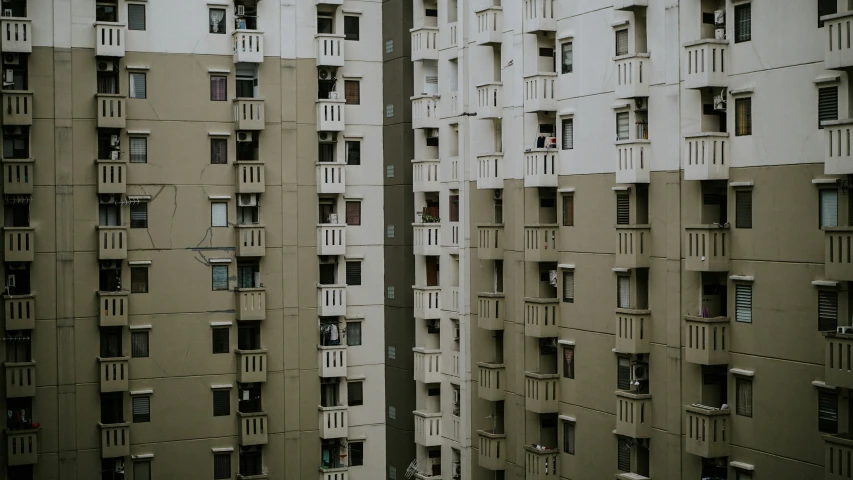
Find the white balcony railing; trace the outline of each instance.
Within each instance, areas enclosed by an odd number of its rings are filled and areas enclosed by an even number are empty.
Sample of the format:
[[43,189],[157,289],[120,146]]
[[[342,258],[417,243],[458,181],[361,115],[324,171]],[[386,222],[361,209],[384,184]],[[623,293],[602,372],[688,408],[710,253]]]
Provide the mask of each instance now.
[[710,87],[724,87],[728,85],[727,74],[727,54],[728,40],[704,39],[684,44],[686,59],[684,84],[687,89],[698,89]]
[[549,72],[551,73],[540,73],[533,75],[524,77],[524,113],[549,112],[557,112],[557,106],[556,83],[557,73]]
[[233,45],[234,63],[254,63],[259,64],[264,62],[264,35],[262,31],[243,29],[238,29],[233,32]]
[[345,101],[338,99],[321,99],[316,102],[317,106],[317,132],[342,132],[345,128]]
[[2,42],[2,53],[32,53],[32,20],[25,18],[3,17],[0,21],[0,42]]
[[441,162],[438,160],[412,160],[413,174],[413,192],[436,192],[440,191],[440,166]]
[[557,187],[558,183],[558,175],[557,170],[559,163],[559,152],[555,149],[534,149],[524,153],[524,187]]
[[477,117],[487,119],[497,119],[503,117],[503,96],[502,83],[497,82],[481,84],[476,86],[477,96]]
[[318,236],[317,241],[318,251],[318,255],[329,255],[334,256],[345,255],[346,251],[346,224],[320,224],[317,226]]
[[647,140],[628,140],[616,142],[617,165],[616,176],[616,183],[629,184],[650,183],[651,143]]
[[431,413],[423,411],[415,411],[415,443],[424,447],[431,447],[441,445],[441,423],[442,413]]
[[522,11],[524,26],[523,33],[556,32],[556,21],[555,12],[557,0],[523,0]]
[[345,35],[321,34],[315,35],[317,65],[325,67],[343,67],[345,62],[344,49]]
[[441,223],[423,223],[421,224],[413,224],[414,235],[413,243],[414,255],[440,256],[441,252],[440,234],[441,228]]
[[623,56],[614,58],[616,69],[616,79],[615,98],[625,99],[643,97],[649,97],[650,54],[646,53],[633,54],[635,55]]
[[440,383],[442,379],[441,358],[441,351],[421,348],[413,348],[414,356],[414,380],[423,383]]
[[412,126],[416,129],[435,129],[439,128],[440,113],[439,109],[440,99],[438,95],[411,96],[412,106]]
[[503,163],[503,153],[491,153],[477,156],[477,189],[503,189],[504,185],[504,179],[505,171]]
[[319,316],[342,316],[346,315],[346,285],[318,285],[318,304]]
[[414,317],[424,319],[439,319],[441,316],[441,310],[440,293],[441,287],[437,286],[413,286],[414,296]]
[[321,162],[317,164],[317,185],[318,193],[323,194],[341,194],[345,192],[346,186],[346,163],[333,162]]
[[95,25],[96,38],[95,43],[95,55],[98,57],[125,57],[125,40],[126,26],[123,24],[108,22],[97,22]]
[[411,57],[412,61],[434,60],[438,60],[438,49],[439,29],[436,27],[425,26],[419,28],[411,29]]
[[853,174],[853,152],[851,152],[851,135],[853,128],[853,119],[842,119],[844,120],[828,121],[822,122],[826,138],[825,141],[825,160],[824,173],[827,175],[840,175]]
[[722,132],[707,132],[684,135],[684,180],[727,180],[729,176],[729,165],[731,164],[729,134]]
[[503,11],[501,6],[492,6],[478,11],[476,11],[476,23],[475,42],[479,45],[498,45],[502,42],[503,22]]
[[824,67],[827,69],[846,69],[853,66],[853,45],[850,40],[851,36],[851,23],[853,23],[853,10],[848,10],[843,12],[822,17],[820,19],[824,22],[823,33],[827,40],[825,44],[825,63]]

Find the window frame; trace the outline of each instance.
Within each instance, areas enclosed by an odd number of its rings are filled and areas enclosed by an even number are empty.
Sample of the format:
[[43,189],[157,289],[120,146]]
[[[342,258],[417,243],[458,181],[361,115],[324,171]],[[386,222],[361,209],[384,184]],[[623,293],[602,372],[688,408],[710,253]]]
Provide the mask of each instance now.
[[[574,127],[573,123],[574,118],[561,118],[561,138],[560,136],[561,143],[561,150],[574,150]],[[571,124],[571,135],[568,136],[571,140],[571,144],[567,145],[566,138],[566,127]]]
[[[839,198],[838,189],[832,188],[823,188],[818,190],[819,222],[819,229],[821,229],[837,227],[839,223],[838,215],[839,205]],[[835,200],[835,212],[834,224],[824,224],[823,220],[824,202],[823,198],[824,194],[828,194],[833,193]]]
[[[824,22],[820,20],[822,16],[832,15],[838,13],[837,8],[837,0],[818,0],[818,6],[817,10],[818,18],[818,28],[824,28]],[[832,6],[831,11],[825,11],[822,9],[828,6]]]
[[[219,102],[223,102],[227,101],[228,97],[228,76],[223,74],[211,74],[210,77],[210,101]],[[213,93],[221,91],[218,85],[215,86],[215,82],[220,82],[224,83],[224,88],[221,89],[223,97],[219,98]]]
[[[152,461],[149,459],[141,459],[137,460],[133,460],[133,476],[134,480],[151,480],[151,467]],[[147,478],[138,472],[137,471],[137,467],[142,467],[144,464],[147,471]]]
[[[347,346],[361,346],[363,343],[363,326],[361,321],[346,321],[346,341]],[[357,340],[356,344],[352,334],[353,330],[358,330]]]
[[[150,358],[150,331],[146,329],[144,330],[131,330],[131,358]],[[144,344],[144,355],[136,349],[137,343]],[[136,338],[144,338],[144,341],[137,342],[133,340]]]
[[[210,137],[210,164],[215,165],[228,165],[228,139],[220,137]],[[223,161],[218,161],[217,153],[224,153]],[[224,151],[218,151],[217,149],[220,149]]]
[[[361,148],[362,144],[361,140],[345,140],[345,157],[346,165],[350,166],[357,165],[361,165]],[[352,150],[357,151],[357,158],[352,159],[351,152],[351,146],[356,146]]]
[[[562,369],[562,377],[568,379],[575,379],[576,374],[575,367],[575,359],[576,354],[575,347],[566,345],[567,346],[563,346],[563,354],[561,359]],[[571,359],[567,360],[568,356],[568,352],[571,352]]]
[[[150,282],[149,281],[149,266],[138,266],[130,265],[131,281],[131,294],[140,294],[149,293]],[[134,280],[134,274],[140,274],[140,272],[144,272],[144,290],[138,290],[134,288],[136,284],[141,283],[143,280],[140,279]]]
[[[575,284],[574,280],[575,273],[573,270],[565,269],[562,275],[562,285],[561,292],[562,302],[567,303],[574,303],[575,295]],[[566,279],[570,277],[572,280],[571,296],[570,297],[566,295]]]
[[[344,96],[346,105],[360,105],[360,87],[361,81],[357,79],[344,79]],[[349,90],[353,90],[352,92]]]
[[[737,415],[751,418],[753,417],[754,393],[752,378],[736,377],[735,382],[735,409]],[[748,403],[742,403],[741,396],[741,388],[748,389],[748,395],[749,399]]]
[[[147,136],[136,135],[132,135],[128,137],[129,149],[128,153],[129,157],[129,163],[134,163],[143,164],[147,163],[148,144],[147,140],[148,140]],[[133,144],[136,142],[141,142],[144,147],[144,151],[142,160],[140,161],[137,153],[136,161],[134,158],[134,148]]]
[[[349,407],[356,406],[360,406],[364,404],[364,394],[363,381],[352,381],[347,383],[347,404]],[[358,398],[354,399],[352,395],[356,390],[352,388],[354,384],[358,384]]]
[[[839,86],[836,84],[825,86],[818,88],[818,129],[824,129],[822,122],[838,120],[839,114]],[[835,98],[834,112],[831,118],[829,116],[825,117],[822,115],[821,106],[823,100],[823,96],[829,94],[831,91]]]
[[[147,31],[147,11],[145,3],[127,3],[127,25],[128,31]],[[131,15],[131,9],[141,10],[142,14],[142,28],[132,28]]]
[[[350,41],[360,41],[360,15],[344,15],[344,32],[345,40]],[[350,29],[353,25],[353,20],[354,18],[355,32],[351,31]]]
[[[818,389],[818,431],[825,434],[837,434],[839,429],[839,401],[840,399],[838,393],[834,391],[826,391],[823,389]],[[826,418],[822,413],[821,406],[822,398],[831,397],[834,404],[829,414],[833,416],[834,420],[831,418]]]
[[[217,452],[213,454],[214,466],[214,480],[226,480],[232,478],[232,452]],[[227,459],[224,463],[223,469],[227,470],[226,472],[222,472],[218,471],[219,464],[217,462],[217,458],[222,459]]]
[[[349,466],[351,467],[360,466],[364,466],[364,441],[352,441],[348,442]],[[360,461],[356,461],[357,455],[352,452],[357,449],[360,453],[359,455]],[[358,447],[356,448],[356,444]]]
[[[751,2],[745,2],[740,4],[734,5],[734,43],[741,43],[751,41]],[[746,12],[747,19],[738,19],[739,13],[742,12]]]
[[[348,226],[358,226],[362,225],[362,215],[361,200],[345,200],[345,224]],[[350,223],[350,214],[349,210],[351,205],[357,205],[357,221]]]
[[[560,44],[560,54],[561,74],[566,74],[573,73],[573,52],[573,41],[565,41]],[[566,57],[567,49],[571,56],[571,63],[566,64]]]
[[[135,204],[131,204],[129,209],[130,225],[130,229],[147,229],[149,216],[148,215],[148,201],[141,201]],[[133,213],[134,215],[134,210],[139,210],[137,209],[141,209],[144,214],[144,225],[140,225],[138,219],[134,225]]]
[[[212,348],[211,350],[213,355],[222,354],[230,354],[230,327],[217,325],[218,326],[212,326],[211,331]],[[217,338],[217,334],[221,334],[224,332],[226,341],[223,349],[219,349],[222,338]]]
[[[625,56],[630,54],[630,35],[629,28],[621,28],[614,30],[614,51],[616,57]],[[624,34],[625,38],[625,49],[624,53],[620,53],[619,46],[620,35]]]
[[[735,319],[736,323],[749,324],[754,323],[754,289],[752,283],[744,283],[738,282],[734,284],[734,297]],[[745,306],[739,306],[739,291],[748,292],[749,298],[749,304],[748,319],[741,316],[740,311],[745,309]]]
[[[753,193],[752,189],[737,189],[735,192],[735,227],[739,229],[753,229]],[[748,214],[748,218],[742,218],[742,213],[744,216]]]
[[[231,416],[231,389],[225,388],[220,389],[212,389],[212,417],[218,417]],[[226,410],[217,410],[217,396],[221,397],[220,402],[224,397],[227,408],[227,413],[222,413]]]
[[[226,201],[211,201],[210,214],[210,222],[211,228],[219,228],[228,227],[228,207],[229,203]],[[224,223],[220,224],[216,223],[217,215],[214,208],[224,208],[225,212]]]
[[[619,355],[621,356],[617,356],[617,389],[620,390],[626,391],[630,390],[631,384],[631,361],[629,357]],[[624,374],[627,375],[627,379],[620,378],[623,372],[628,372]],[[626,368],[623,364],[627,364],[627,370]]]
[[[151,394],[143,394],[141,395],[131,395],[131,407],[132,423],[151,423]],[[136,401],[143,401],[147,402],[147,413],[141,413],[137,416],[136,409]]]
[[[818,332],[834,332],[839,324],[839,291],[831,288],[818,288],[818,310],[817,314],[818,320]],[[825,324],[825,322],[831,319],[827,316],[821,314],[823,313],[821,306],[824,302],[824,297],[829,297],[834,304],[833,307],[835,311],[835,317],[830,320],[832,320],[832,326],[828,328]]]
[[[208,8],[208,13],[207,17],[209,30],[208,33],[211,34],[223,34],[223,35],[227,33],[227,9],[216,6]],[[213,13],[215,11],[223,11],[223,17],[220,23],[222,28],[221,29],[217,27],[215,32],[214,30]]]
[[[617,275],[617,308],[627,309],[631,309],[631,300],[632,294],[631,290],[632,286],[632,279],[630,275],[625,274]],[[623,303],[623,288],[627,288],[627,304]]]
[[[361,286],[363,278],[362,275],[363,274],[362,267],[363,260],[357,259],[359,260],[345,260],[345,282],[347,286]],[[353,276],[357,275],[357,279],[353,277],[354,283],[350,283],[350,268],[351,264],[354,270],[352,274]],[[354,271],[357,267],[357,272]]]
[[[229,264],[212,264],[211,267],[212,282],[211,286],[213,291],[228,291],[230,283],[228,279],[229,269]],[[215,281],[216,273],[215,273],[218,269],[222,269],[224,268],[226,272],[225,279],[226,277],[226,283],[224,287],[217,288],[216,279]]]
[[[129,84],[128,85],[128,99],[147,99],[147,72],[143,71],[130,71],[128,75]],[[137,96],[137,88],[138,80],[134,80],[134,77],[141,78],[142,80],[142,96]]]
[[753,134],[752,121],[752,96],[746,96],[735,99],[735,136],[750,136]]
[[[625,141],[630,140],[630,111],[616,111],[614,119],[615,119],[616,135],[616,141]],[[620,118],[626,118],[627,128],[624,138],[620,135]]]
[[571,455],[575,455],[576,434],[575,429],[575,423],[566,420],[562,420],[563,430],[563,440],[562,453]]

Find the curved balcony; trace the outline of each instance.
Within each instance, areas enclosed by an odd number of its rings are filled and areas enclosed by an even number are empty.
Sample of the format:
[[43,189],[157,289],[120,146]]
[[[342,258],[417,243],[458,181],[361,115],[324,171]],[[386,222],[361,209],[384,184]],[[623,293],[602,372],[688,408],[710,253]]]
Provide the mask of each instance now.
[[428,95],[420,95],[411,97],[412,105],[412,127],[415,129],[438,129],[440,125],[440,99],[439,95]]
[[505,293],[500,293],[481,292],[477,294],[478,298],[478,327],[487,330],[504,330],[504,318],[506,313],[505,300]]
[[264,62],[264,33],[258,30],[242,29],[238,29],[233,32],[233,60],[235,64],[240,63],[252,63],[259,64]]
[[235,98],[233,101],[234,105],[235,123],[235,130],[242,131],[261,131],[265,129],[265,123],[264,100],[256,98]]
[[556,149],[535,149],[525,152],[524,157],[524,187],[545,187],[556,188],[558,185],[558,175],[557,170],[558,166],[559,154]]
[[686,332],[687,338],[685,352],[685,360],[691,363],[703,365],[727,365],[730,361],[729,349],[730,343],[730,329],[728,317],[714,317],[708,318],[693,316],[685,316]]
[[415,443],[424,447],[432,447],[442,445],[441,425],[442,413],[434,413],[423,411],[414,411],[415,421]]
[[439,256],[441,253],[440,234],[441,230],[441,223],[413,223],[413,253],[416,255]]
[[503,161],[503,153],[492,153],[477,156],[477,189],[503,189],[504,185],[504,179],[505,171]]
[[429,384],[432,383],[440,383],[442,379],[441,358],[441,351],[417,347],[413,349],[414,355],[414,381]]
[[474,33],[474,40],[477,45],[488,46],[494,46],[502,44],[503,22],[503,11],[501,6],[491,6],[486,8],[475,11],[476,19],[476,30]]
[[316,174],[317,193],[322,194],[341,194],[345,193],[346,185],[346,164],[337,162],[321,162],[317,163]]

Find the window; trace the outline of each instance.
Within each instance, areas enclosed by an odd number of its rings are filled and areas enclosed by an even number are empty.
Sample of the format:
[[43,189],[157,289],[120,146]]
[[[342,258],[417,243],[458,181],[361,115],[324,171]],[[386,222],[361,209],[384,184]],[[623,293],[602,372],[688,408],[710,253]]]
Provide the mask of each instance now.
[[227,227],[228,224],[227,219],[227,211],[228,203],[224,202],[212,202],[211,205],[211,227]]
[[620,275],[617,277],[618,287],[618,308],[630,308],[630,288],[631,286],[630,277],[626,275]]
[[148,267],[131,267],[131,293],[148,293]]
[[820,17],[837,13],[837,0],[818,0],[818,27],[821,28],[825,25],[820,19]]
[[361,225],[361,202],[357,201],[346,201],[346,225]]
[[629,47],[629,38],[627,29],[622,29],[615,32],[615,45],[616,56],[621,56],[628,55]]
[[735,24],[735,43],[745,42],[751,40],[751,5],[749,2],[744,4],[736,5],[734,8]]
[[132,397],[132,405],[133,423],[143,423],[150,422],[150,396],[146,395],[137,395]]
[[746,471],[738,470],[737,472],[736,470],[736,475],[735,480],[752,480],[753,478],[752,473],[748,471]]
[[363,466],[364,462],[364,442],[349,442],[349,466]]
[[211,138],[211,164],[227,164],[227,140],[223,138]]
[[627,437],[619,436],[617,438],[617,468],[619,471],[630,472],[631,456],[631,447]]
[[575,425],[573,422],[563,421],[563,453],[574,455],[575,451]]
[[838,191],[834,189],[821,189],[819,192],[819,206],[820,210],[819,215],[819,224],[820,228],[834,227],[838,226]]
[[230,329],[227,327],[214,327],[212,330],[212,354],[227,354],[230,350]]
[[838,119],[838,86],[833,86],[818,89],[819,97],[819,128],[823,128],[822,122],[836,120]]
[[752,190],[738,190],[736,193],[736,228],[743,228],[748,229],[752,228]]
[[214,454],[214,480],[223,480],[232,478],[231,459],[232,456],[230,452],[228,453],[218,453]]
[[630,197],[628,193],[616,193],[616,210],[617,214],[616,223],[618,225],[628,225],[630,222]]
[[562,119],[562,150],[569,150],[573,149],[573,119]]
[[574,272],[568,271],[563,271],[563,302],[573,303],[574,299]]
[[361,141],[346,141],[345,144],[346,149],[345,149],[347,165],[360,165]]
[[818,430],[823,433],[835,434],[838,433],[838,396],[836,392],[818,391]]
[[146,201],[130,205],[130,228],[147,228],[148,214],[148,204]]
[[617,388],[621,390],[629,390],[631,386],[630,375],[631,371],[630,358],[619,356],[621,357],[617,357]]
[[345,80],[345,96],[346,104],[351,105],[360,105],[360,82],[355,80]]
[[209,33],[218,34],[225,34],[226,26],[225,22],[226,18],[226,10],[218,8],[210,8],[209,11]]
[[130,151],[130,163],[147,163],[147,137],[129,137]]
[[227,101],[227,76],[210,76],[210,101]]
[[562,198],[562,226],[574,226],[574,208],[573,195],[564,195]]
[[147,460],[143,461],[134,461],[133,466],[133,476],[134,480],[151,480],[151,461]]
[[740,98],[735,100],[736,116],[736,136],[744,136],[752,134],[751,117],[751,98],[747,97],[748,98]]
[[561,45],[561,59],[562,64],[561,73],[563,74],[572,73],[573,69],[573,46],[572,42],[566,42]]
[[362,345],[362,326],[361,322],[347,322],[346,327],[347,346],[357,346]]
[[574,363],[574,347],[563,347],[563,378],[573,379],[575,378]]
[[344,16],[344,29],[345,39],[348,40],[358,41],[360,36],[359,16]]
[[142,358],[149,357],[149,332],[147,331],[135,331],[131,332],[131,350],[133,358]]
[[819,331],[834,331],[838,325],[838,292],[833,290],[828,290],[820,289],[818,292],[818,327]]
[[228,265],[212,265],[212,290],[216,291],[219,290],[228,290]]
[[138,73],[134,72],[129,74],[129,86],[130,98],[144,99],[147,97],[146,80],[146,73]]
[[616,129],[617,141],[628,140],[629,138],[629,112],[620,112],[616,114]]
[[362,284],[362,261],[346,261],[346,285],[351,286],[358,286]]
[[735,284],[735,318],[737,322],[752,323],[752,285],[746,284]]
[[141,4],[128,4],[128,30],[135,30],[142,31],[146,30],[146,14],[145,5]]
[[753,400],[752,389],[752,380],[745,378],[736,378],[736,413],[741,416],[752,417],[752,404]]
[[356,406],[363,405],[363,382],[347,382],[347,398],[349,406]]
[[231,414],[230,401],[230,395],[231,393],[229,389],[219,389],[217,390],[213,390],[213,416],[228,416]]

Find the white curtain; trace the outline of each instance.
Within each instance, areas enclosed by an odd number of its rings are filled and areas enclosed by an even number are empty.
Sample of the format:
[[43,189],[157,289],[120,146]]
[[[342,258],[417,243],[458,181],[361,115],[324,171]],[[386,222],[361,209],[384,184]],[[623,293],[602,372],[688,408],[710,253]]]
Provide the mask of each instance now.
[[225,14],[225,10],[213,9],[210,12],[210,17],[213,33],[219,33],[219,24],[223,19]]

